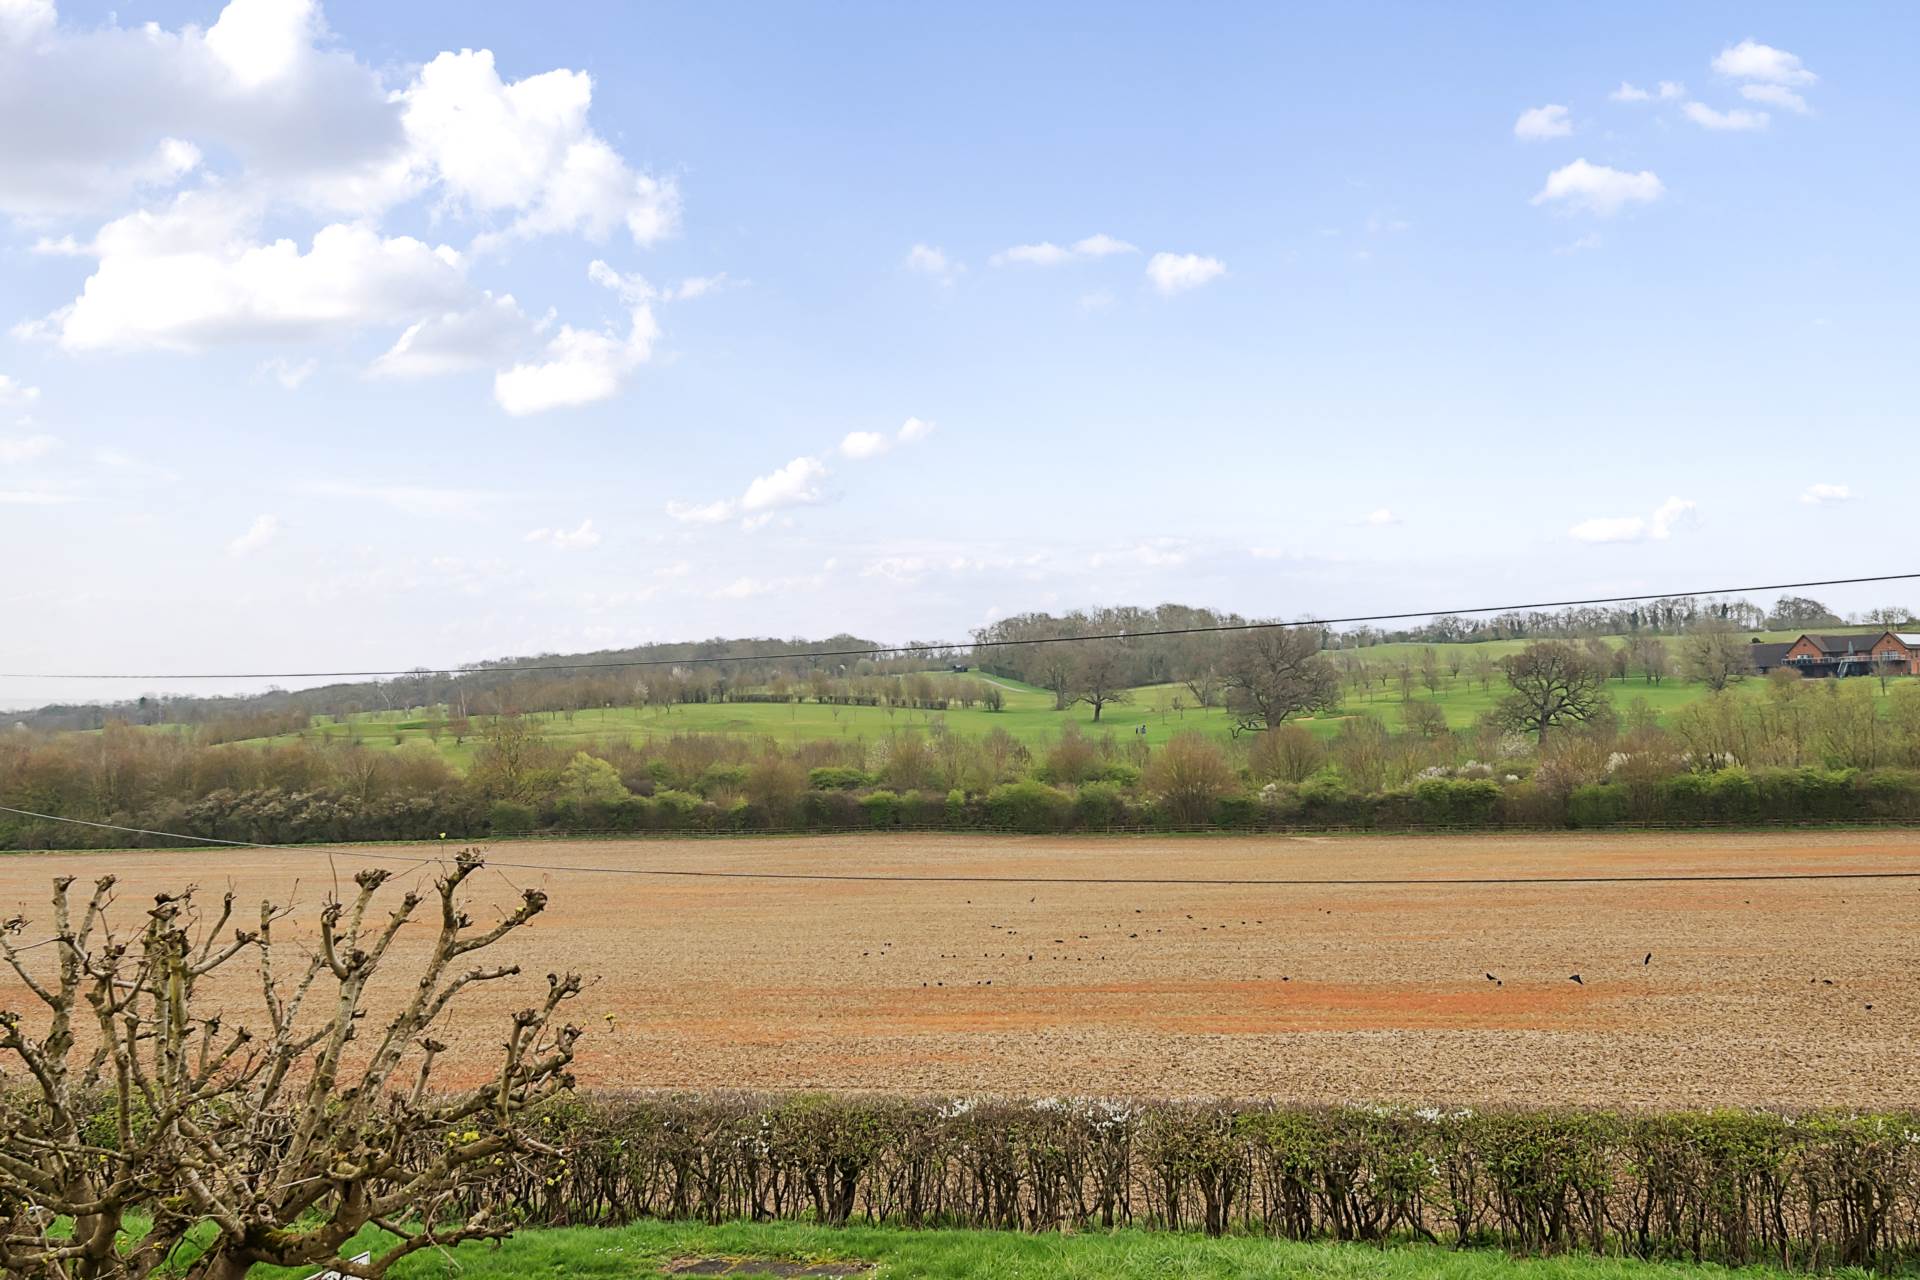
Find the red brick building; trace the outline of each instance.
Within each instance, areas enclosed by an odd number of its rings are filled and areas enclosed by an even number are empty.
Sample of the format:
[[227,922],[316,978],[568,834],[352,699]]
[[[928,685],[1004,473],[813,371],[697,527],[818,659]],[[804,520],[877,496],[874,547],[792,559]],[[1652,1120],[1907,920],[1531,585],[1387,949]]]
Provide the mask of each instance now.
[[1790,646],[1755,645],[1754,663],[1761,672],[1776,666],[1797,670],[1809,677],[1869,675],[1888,672],[1905,675],[1920,675],[1920,633],[1902,633],[1887,631],[1876,636],[1871,633],[1803,635]]

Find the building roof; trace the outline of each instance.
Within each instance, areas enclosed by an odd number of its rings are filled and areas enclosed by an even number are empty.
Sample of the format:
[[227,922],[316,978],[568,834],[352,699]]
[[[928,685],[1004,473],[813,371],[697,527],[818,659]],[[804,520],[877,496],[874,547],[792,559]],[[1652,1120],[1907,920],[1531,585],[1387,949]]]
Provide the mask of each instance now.
[[1813,642],[1824,654],[1843,655],[1851,653],[1865,654],[1873,651],[1875,645],[1886,633],[1823,634],[1809,634],[1802,637]]
[[1782,663],[1784,656],[1794,645],[1787,643],[1755,642],[1748,645],[1751,664],[1757,668],[1778,666]]
[[1908,633],[1892,632],[1896,639],[1910,647],[1920,648],[1920,633]]

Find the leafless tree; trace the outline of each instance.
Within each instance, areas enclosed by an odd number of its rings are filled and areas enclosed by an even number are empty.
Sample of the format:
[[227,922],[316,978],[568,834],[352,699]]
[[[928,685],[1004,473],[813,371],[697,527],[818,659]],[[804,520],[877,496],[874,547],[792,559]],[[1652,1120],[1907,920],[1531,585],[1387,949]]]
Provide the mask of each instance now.
[[1496,716],[1507,728],[1535,734],[1543,745],[1552,729],[1588,722],[1605,707],[1604,672],[1581,649],[1564,640],[1538,641],[1501,661],[1511,690],[1496,710]]
[[1420,680],[1432,697],[1437,695],[1441,685],[1440,663],[1436,650],[1429,646],[1422,649],[1420,660]]
[[1131,702],[1132,694],[1127,682],[1129,667],[1128,657],[1120,641],[1104,640],[1083,644],[1069,684],[1072,701],[1089,705],[1093,711],[1093,722],[1098,723],[1105,705]]
[[1217,705],[1220,699],[1221,685],[1219,673],[1212,664],[1208,663],[1193,670],[1183,681],[1185,688],[1191,692],[1198,706],[1204,709]]
[[[475,926],[462,907],[462,886],[484,863],[468,849],[436,880],[439,918],[420,973],[392,993],[400,1009],[361,1045],[368,996],[426,895],[410,890],[384,915],[374,908],[388,872],[362,871],[349,898],[329,900],[320,913],[317,945],[293,962],[273,931],[288,912],[263,902],[256,925],[222,937],[235,908],[229,892],[215,919],[201,916],[191,891],[159,894],[134,933],[115,927],[114,877],[101,877],[83,907],[70,895],[71,876],[54,881],[51,950],[39,973],[18,916],[0,930],[0,955],[47,1012],[41,1018],[0,1010],[0,1062],[15,1062],[23,1075],[0,1072],[0,1272],[33,1280],[135,1280],[174,1266],[188,1280],[240,1280],[254,1264],[322,1268],[375,1280],[417,1250],[508,1234],[511,1223],[488,1189],[501,1161],[554,1152],[527,1132],[526,1109],[566,1087],[579,1029],[555,1024],[562,1005],[581,990],[579,977],[548,974],[544,998],[512,1017],[485,1083],[444,1093],[432,1089],[434,1064],[446,1047],[430,1034],[451,1003],[474,986],[513,978],[520,969],[468,960],[533,920],[547,900],[535,889],[496,924]],[[201,985],[210,975],[250,960],[258,968],[259,1018],[237,1021]],[[369,1225],[396,1237],[367,1263],[343,1259],[342,1246]],[[176,1252],[192,1236],[205,1250],[188,1264]]]
[[1229,643],[1223,676],[1227,691],[1227,704],[1235,719],[1235,732],[1271,729],[1297,714],[1332,708],[1340,702],[1340,677],[1320,649],[1320,635],[1311,629],[1287,627],[1241,632]]
[[1687,676],[1705,684],[1710,691],[1717,692],[1742,679],[1752,670],[1748,642],[1743,641],[1731,625],[1719,619],[1706,619],[1693,626],[1682,640],[1682,662]]

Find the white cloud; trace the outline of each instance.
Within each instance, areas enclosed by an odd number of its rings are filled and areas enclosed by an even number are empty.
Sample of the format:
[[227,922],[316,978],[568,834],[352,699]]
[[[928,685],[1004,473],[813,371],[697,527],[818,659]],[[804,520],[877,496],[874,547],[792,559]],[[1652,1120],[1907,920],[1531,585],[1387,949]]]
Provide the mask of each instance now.
[[1104,310],[1114,305],[1116,299],[1114,294],[1107,290],[1099,290],[1081,296],[1078,300],[1078,307],[1084,314]]
[[1683,112],[1690,120],[1704,128],[1715,131],[1751,131],[1766,128],[1770,118],[1767,112],[1737,108],[1722,112],[1696,101],[1688,101],[1683,108]]
[[13,465],[33,461],[46,456],[55,450],[59,444],[58,439],[46,433],[14,437],[0,436],[0,465]]
[[684,523],[708,525],[722,523],[732,518],[736,510],[736,503],[729,498],[703,504],[693,504],[675,500],[667,504],[666,511],[671,518]]
[[1684,84],[1672,81],[1660,81],[1655,91],[1649,91],[1638,87],[1629,82],[1623,81],[1618,88],[1608,95],[1610,100],[1618,102],[1647,102],[1657,97],[1662,100],[1684,99],[1687,93]]
[[651,295],[648,285],[637,277],[622,276],[596,259],[589,267],[590,279],[614,289],[632,304],[626,336],[607,331],[579,330],[565,324],[548,343],[541,361],[517,364],[495,375],[494,392],[496,402],[509,414],[517,416],[598,402],[616,395],[629,374],[650,359],[659,328],[648,303],[636,300]]
[[1784,85],[1811,85],[1819,78],[1804,66],[1801,59],[1792,53],[1759,43],[1750,37],[1727,48],[1714,58],[1711,66],[1717,73],[1738,79],[1754,80]]
[[1598,233],[1588,233],[1578,237],[1571,242],[1554,250],[1555,254],[1568,255],[1599,249],[1604,244],[1603,238]]
[[1813,483],[1799,496],[1802,503],[1812,505],[1823,505],[1843,503],[1851,500],[1852,496],[1850,486],[1844,484],[1826,483]]
[[318,368],[318,359],[312,358],[295,362],[282,357],[274,357],[262,363],[258,371],[263,375],[272,377],[284,389],[290,391],[296,390],[306,382]]
[[510,294],[497,296],[484,292],[478,301],[462,309],[442,312],[410,324],[400,335],[391,348],[373,361],[367,372],[378,377],[405,378],[427,377],[492,366],[511,359],[517,350],[533,334],[533,326]]
[[409,192],[409,166],[398,112],[378,74],[345,52],[317,48],[326,32],[313,0],[234,0],[206,30],[190,25],[173,32],[151,23],[139,28],[54,23],[51,5],[4,5],[6,36],[0,36],[0,210],[39,219],[105,210],[141,190],[170,189],[216,152],[241,168],[249,183],[307,206],[370,212]]
[[1395,525],[1401,523],[1400,519],[1388,508],[1380,507],[1369,512],[1363,517],[1361,522],[1369,526],[1380,527]]
[[1068,261],[1072,256],[1070,251],[1050,242],[1017,245],[991,255],[990,264],[997,266],[1016,264],[1044,266],[1056,265]]
[[1631,173],[1592,163],[1580,158],[1550,173],[1543,187],[1530,201],[1537,206],[1549,202],[1560,202],[1569,208],[1582,209],[1600,216],[1611,216],[1629,203],[1650,203],[1660,198],[1665,190],[1659,178],[1650,170]]
[[816,504],[824,500],[820,484],[829,474],[828,470],[816,457],[802,456],[794,459],[784,466],[750,482],[740,500],[739,507],[744,512],[759,512],[791,506]]
[[898,445],[912,444],[924,439],[933,432],[935,424],[910,416],[892,436],[877,432],[857,431],[848,433],[839,444],[838,451],[844,456],[852,459],[863,460],[882,456]]
[[1670,497],[1649,516],[1603,517],[1580,522],[1569,529],[1569,536],[1580,541],[1599,543],[1667,540],[1675,526],[1691,522],[1696,516],[1696,503],[1676,497]]
[[753,478],[739,498],[728,498],[701,504],[670,500],[665,509],[670,518],[686,524],[715,525],[741,516],[743,528],[749,531],[765,526],[781,508],[822,503],[827,499],[821,484],[832,474],[819,458],[801,455],[771,473]]
[[332,224],[315,233],[305,253],[291,238],[260,244],[247,238],[261,212],[208,191],[184,194],[164,210],[133,213],[104,226],[93,243],[99,263],[74,302],[48,316],[40,327],[68,350],[133,349],[196,350],[222,343],[343,338],[367,326],[405,321],[423,310],[442,308],[465,297],[464,260],[458,251],[405,236],[385,238],[367,224]]
[[40,391],[38,387],[25,385],[8,375],[0,374],[0,407],[11,408],[23,406],[31,403],[39,397]]
[[1153,255],[1146,268],[1146,273],[1156,289],[1165,296],[1199,287],[1225,274],[1227,266],[1218,259],[1191,253],[1183,254],[1160,252]]
[[590,548],[599,544],[602,536],[593,526],[592,519],[584,518],[579,526],[571,530],[556,528],[541,528],[530,531],[523,541],[548,544],[557,550],[577,550]]
[[904,265],[908,270],[934,279],[943,285],[951,285],[964,270],[963,264],[949,258],[943,249],[917,242],[905,257]]
[[1104,233],[1097,233],[1083,238],[1064,248],[1051,242],[1017,245],[993,254],[990,260],[994,266],[1016,265],[1053,266],[1077,259],[1098,258],[1138,252],[1137,246]]
[[510,83],[501,80],[490,50],[442,52],[422,68],[412,84],[399,94],[402,126],[419,162],[437,178],[450,199],[476,213],[512,215],[508,228],[482,242],[488,248],[507,238],[566,232],[601,240],[622,225],[637,244],[650,245],[677,229],[680,197],[675,182],[635,171],[587,125],[593,81],[585,71],[553,70]]
[[881,433],[862,431],[855,431],[847,434],[840,443],[839,450],[843,456],[855,459],[866,459],[879,456],[890,450],[893,442],[891,438]]
[[1529,141],[1537,141],[1570,136],[1574,131],[1568,108],[1557,103],[1524,110],[1513,124],[1513,133],[1516,138]]
[[262,549],[277,539],[282,531],[282,523],[277,515],[263,514],[256,518],[247,530],[230,541],[227,546],[229,554],[236,557],[246,556]]
[[1748,83],[1740,86],[1740,93],[1746,99],[1780,107],[1801,114],[1807,114],[1809,109],[1808,103],[1802,95],[1783,85],[1768,83]]

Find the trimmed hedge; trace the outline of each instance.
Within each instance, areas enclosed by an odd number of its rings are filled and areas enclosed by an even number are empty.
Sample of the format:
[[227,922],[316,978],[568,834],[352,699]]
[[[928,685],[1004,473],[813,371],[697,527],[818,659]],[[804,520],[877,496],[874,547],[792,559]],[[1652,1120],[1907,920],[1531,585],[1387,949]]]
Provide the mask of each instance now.
[[566,1157],[503,1172],[504,1190],[539,1225],[612,1225],[638,1218],[857,1221],[1042,1231],[1126,1226],[1360,1241],[1412,1238],[1540,1253],[1572,1251],[1806,1268],[1881,1267],[1920,1258],[1920,1115],[1725,1111],[1634,1114],[1575,1110],[1466,1110],[1073,1100],[1026,1102],[748,1094],[662,1095],[581,1094],[556,1102],[535,1122]]
[[[837,765],[810,770],[807,789],[787,800],[745,800],[730,789],[744,780],[738,765],[707,768],[692,792],[659,786],[650,794],[600,802],[483,800],[458,790],[368,801],[335,791],[218,790],[197,801],[102,813],[103,821],[221,840],[270,843],[460,839],[545,832],[728,833],[800,829],[829,832],[911,827],[1049,833],[1075,831],[1187,829],[1155,797],[1106,779],[1061,789],[1030,778],[973,793],[877,790],[869,773]],[[1642,780],[1622,780],[1552,792],[1533,780],[1433,778],[1385,792],[1357,792],[1335,771],[1218,798],[1206,824],[1217,829],[1251,831],[1326,828],[1373,830],[1599,828],[1628,825],[1711,826],[1868,822],[1920,823],[1920,770],[1726,769]],[[0,849],[78,848],[170,843],[147,837],[0,813]],[[13,796],[5,802],[33,809],[33,796]]]

